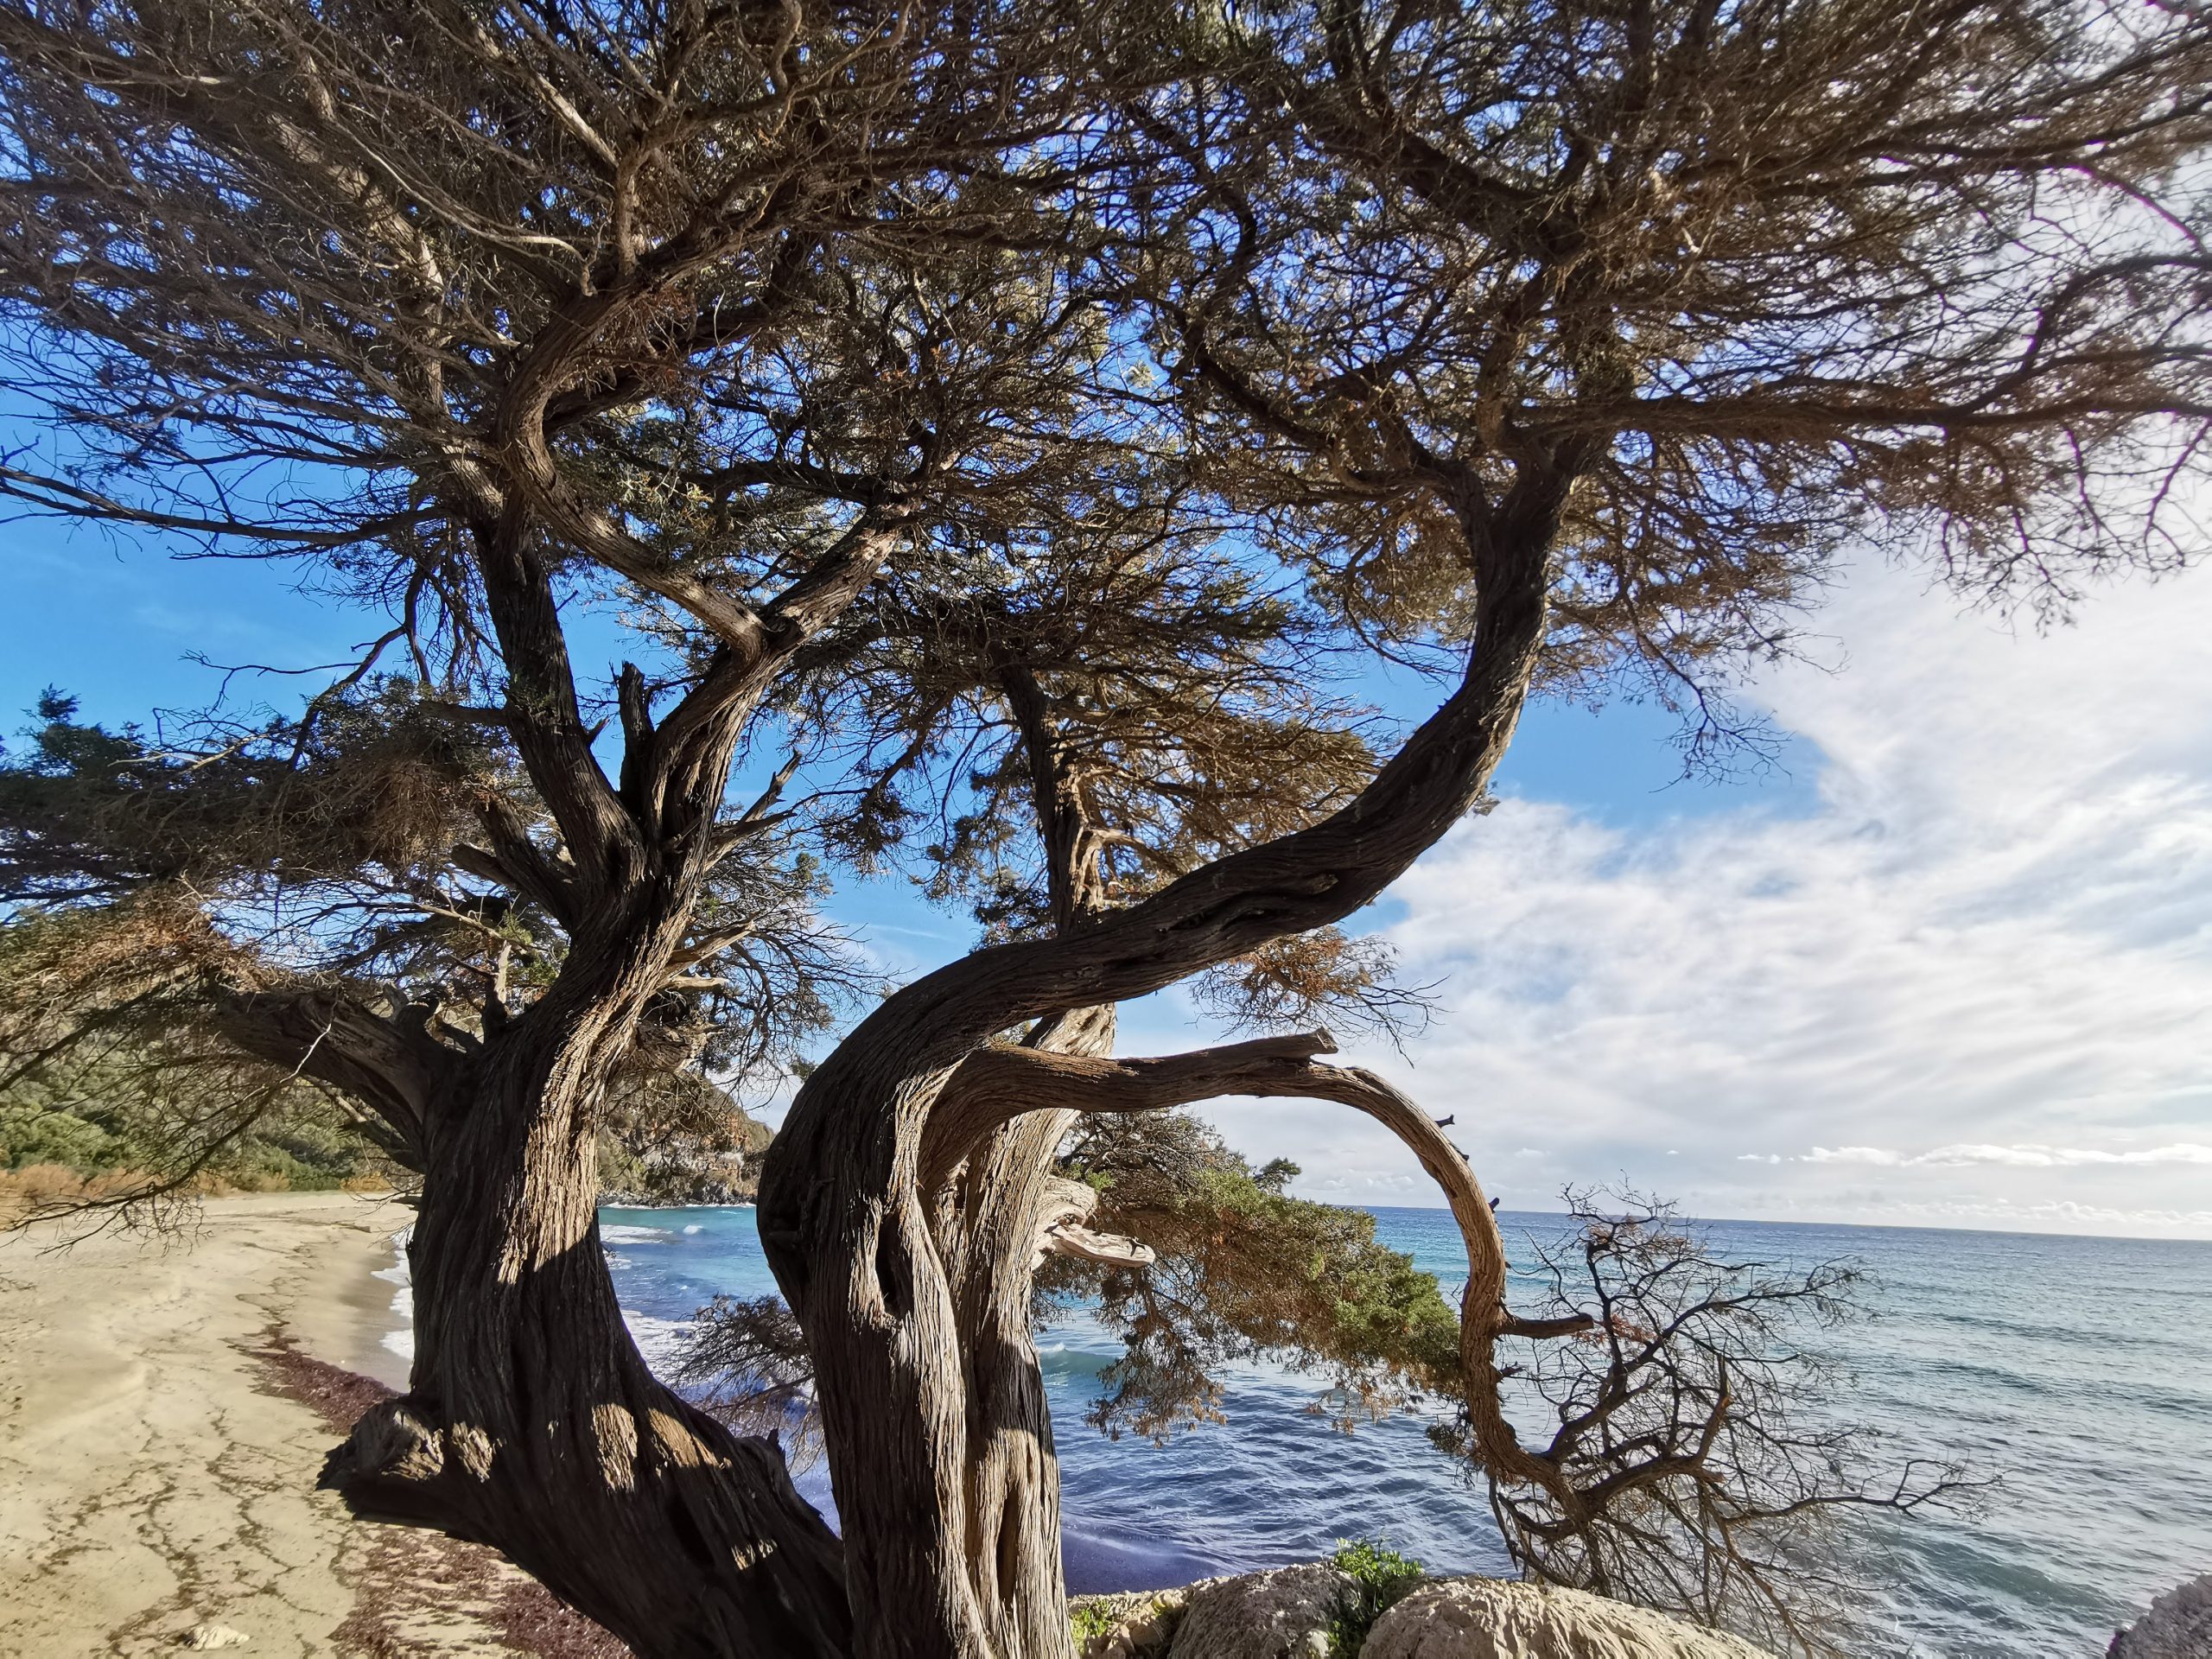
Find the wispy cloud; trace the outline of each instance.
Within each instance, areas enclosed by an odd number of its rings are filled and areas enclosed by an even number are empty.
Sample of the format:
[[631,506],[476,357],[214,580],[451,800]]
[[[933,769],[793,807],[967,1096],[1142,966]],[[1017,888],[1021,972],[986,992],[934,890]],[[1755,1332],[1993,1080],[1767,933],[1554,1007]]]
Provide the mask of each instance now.
[[1891,1168],[1961,1167],[1980,1165],[2021,1168],[2074,1168],[2101,1166],[2212,1165],[2212,1144],[2177,1143],[2126,1151],[2037,1145],[1961,1144],[1942,1147],[1916,1155],[1876,1147],[1813,1147],[1804,1154],[1786,1158],[1770,1154],[1741,1154],[1738,1161],[1857,1165]]
[[[1757,697],[1818,755],[1817,804],[1803,817],[1730,810],[1624,831],[1546,800],[1513,799],[1459,830],[1399,885],[1407,914],[1392,931],[1414,978],[1443,979],[1450,1010],[1404,1067],[1388,1053],[1362,1058],[1396,1073],[1440,1115],[1454,1111],[1478,1167],[1512,1174],[1509,1204],[1541,1198],[1522,1185],[1621,1177],[1667,1185],[1702,1213],[2200,1231],[2212,1116],[2212,580],[2138,584],[2092,594],[2073,627],[2015,632],[1880,567],[1861,574],[1822,620],[1840,639],[1841,672],[1790,666],[1758,689]],[[1300,1119],[1322,1142],[1295,1145],[1274,1118],[1238,1116],[1248,1142],[1332,1170],[1332,1183],[1387,1156],[1362,1127]]]

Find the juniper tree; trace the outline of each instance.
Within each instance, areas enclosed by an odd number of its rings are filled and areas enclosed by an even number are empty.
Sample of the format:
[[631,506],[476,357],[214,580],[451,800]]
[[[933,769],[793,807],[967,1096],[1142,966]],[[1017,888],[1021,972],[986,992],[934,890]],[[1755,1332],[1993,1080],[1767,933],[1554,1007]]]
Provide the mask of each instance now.
[[1005,1650],[976,1560],[1024,1544],[963,1514],[969,1551],[915,1549],[912,1517],[941,1513],[976,1460],[953,1279],[932,1238],[931,1177],[1040,1111],[1142,1112],[1227,1093],[1336,1099],[1385,1123],[1446,1188],[1470,1253],[1459,1347],[1471,1457],[1506,1487],[1540,1494],[1576,1529],[1619,1520],[1677,1469],[1662,1460],[1601,1474],[1517,1438],[1500,1401],[1499,1343],[1571,1337],[1580,1319],[1523,1321],[1505,1308],[1503,1256],[1478,1183],[1428,1116],[1376,1077],[1323,1064],[1319,1034],[1141,1061],[992,1043],[993,1034],[1154,991],[1354,914],[1480,800],[1532,687],[1640,673],[1694,708],[1730,657],[1776,647],[1790,612],[1851,546],[1928,557],[1970,593],[2060,588],[2101,564],[2176,565],[2190,544],[2185,480],[2200,464],[2209,396],[2202,186],[2209,39],[2202,21],[2156,10],[1835,4],[1721,7],[1244,7],[1207,11],[1155,36],[1116,35],[1122,68],[1148,86],[1115,105],[1131,186],[1110,202],[1109,257],[1158,359],[1198,479],[1386,648],[1427,632],[1459,655],[1439,705],[1345,804],[1307,826],[1221,853],[1070,931],[991,945],[911,983],[863,1020],[806,1081],[769,1156],[761,1235],[814,1357],[828,1456],[845,1510],[848,1588],[879,1653]]
[[[73,700],[49,691],[20,753],[0,761],[0,885],[17,911],[1,935],[0,1086],[35,1091],[50,1110],[89,1114],[114,1124],[111,1159],[138,1173],[111,1183],[101,1207],[126,1220],[159,1216],[207,1172],[227,1172],[238,1145],[334,1111],[408,1176],[424,1173],[431,1154],[415,1084],[397,1088],[374,1044],[383,1024],[421,1033],[441,1050],[477,1050],[557,976],[568,943],[553,915],[531,898],[485,882],[480,832],[486,804],[534,834],[550,827],[507,744],[404,681],[325,697],[302,720],[172,721],[167,741],[77,722]],[[699,902],[702,953],[646,1007],[605,1100],[601,1140],[639,1173],[677,1155],[712,1159],[759,1149],[766,1133],[727,1092],[779,1071],[865,980],[810,907],[823,885],[816,860],[792,850],[765,809],[728,825],[747,855],[718,864]]]
[[[424,1179],[411,1245],[417,1345],[405,1402],[367,1422],[327,1472],[359,1506],[488,1539],[647,1651],[840,1652],[854,1630],[834,1535],[792,1492],[772,1447],[736,1439],[652,1379],[622,1325],[596,1243],[593,1137],[604,1105],[671,1000],[739,986],[772,916],[734,890],[784,867],[727,782],[749,724],[786,665],[907,546],[962,517],[1077,493],[1112,440],[1078,405],[1100,359],[1096,335],[1065,315],[1064,204],[1080,160],[1022,162],[1072,120],[1067,20],[1045,10],[847,13],[289,4],[208,9],[14,5],[0,13],[0,87],[9,125],[0,251],[12,372],[46,425],[0,475],[26,508],[200,537],[213,550],[290,558],[343,595],[388,607],[391,632],[346,677],[365,692],[388,651],[414,682],[397,709],[358,709],[365,742],[436,777],[421,848],[363,845],[388,794],[358,749],[322,789],[313,773],[346,695],[207,766],[133,760],[95,785],[188,803],[181,818],[124,804],[60,856],[97,867],[114,838],[178,829],[186,866],[144,865],[135,893],[64,893],[53,928],[93,928],[125,951],[133,919],[168,906],[234,1042],[276,1066],[325,1076],[417,1149]],[[543,978],[479,982],[455,1020],[388,984],[398,946],[349,931],[425,922],[531,931]],[[595,708],[568,638],[580,606],[628,606],[644,636]],[[280,861],[226,868],[213,819],[225,780],[252,798]],[[289,932],[239,912],[284,899],[294,861],[337,894]],[[505,772],[437,761],[448,744],[491,747]]]
[[[987,942],[1069,938],[1224,852],[1262,843],[1326,813],[1372,776],[1371,715],[1330,690],[1328,617],[1297,595],[1289,572],[1221,538],[1220,529],[1171,492],[1096,524],[1052,523],[1045,536],[1009,534],[988,550],[990,582],[887,581],[851,650],[831,648],[830,670],[805,692],[809,723],[842,739],[852,776],[830,839],[849,859],[906,855],[933,896],[970,902]],[[1093,1230],[1096,1191],[1058,1165],[1076,1114],[1040,1109],[969,1135],[957,1078],[938,1103],[941,1138],[922,1141],[919,1180],[954,1308],[969,1451],[962,1475],[969,1526],[999,1544],[969,1554],[963,1571],[997,1649],[1054,1651],[1065,1639],[1052,1429],[1031,1338],[1038,1266],[1047,1261],[1141,1267],[1157,1259],[1153,1241]],[[1325,928],[1294,958],[1266,944],[1223,968],[1215,999],[1253,1019],[1340,1009],[1370,1019],[1414,1004],[1389,982],[1377,948]],[[1111,1001],[1055,1011],[1006,1036],[1033,1052],[1096,1057],[1112,1052],[1116,1013]],[[1344,1345],[1317,1327],[1305,1339],[1329,1357]],[[765,1314],[756,1305],[741,1321],[715,1321],[730,1336]],[[1317,1275],[1344,1265],[1341,1251],[1314,1266]]]
[[[12,374],[100,464],[11,461],[10,489],[43,508],[296,554],[391,608],[433,696],[509,745],[543,826],[488,804],[469,831],[477,881],[542,907],[566,944],[547,985],[475,1053],[378,1014],[314,1025],[373,1035],[377,1078],[432,1077],[411,1391],[363,1421],[333,1468],[359,1503],[488,1537],[647,1653],[1059,1654],[1054,1466],[1001,1271],[1068,1219],[1049,1172],[1064,1115],[1144,1113],[1224,1094],[1305,1095],[1364,1110],[1407,1143],[1445,1189],[1470,1254],[1456,1347],[1470,1454],[1544,1523],[1602,1524],[1612,1495],[1662,1479],[1524,1446],[1501,1409],[1498,1344],[1584,1327],[1510,1313],[1497,1233],[1476,1176],[1418,1106],[1307,1033],[1153,1059],[1114,1058],[1099,1037],[1115,1004],[1206,973],[1311,978],[1311,938],[1344,924],[1480,800],[1532,689],[1643,672],[1693,705],[1862,538],[1934,560],[1968,590],[2058,588],[2101,564],[2176,563],[2208,392],[2201,188],[2212,45],[2190,15],[2046,4],[1300,8],[663,12],[652,7],[47,8],[0,10],[0,71],[10,125],[0,282],[22,344]],[[737,1439],[650,1378],[619,1325],[591,1220],[588,1126],[652,1007],[717,931],[698,914],[720,858],[731,763],[769,695],[839,673],[835,634],[862,597],[960,647],[995,586],[972,550],[1024,529],[1039,548],[1192,501],[1166,568],[1274,560],[1331,632],[1437,669],[1437,709],[1370,764],[1232,801],[1217,823],[1155,817],[1109,854],[1119,803],[1070,815],[1055,771],[1095,721],[1144,727],[1143,695],[1100,661],[1055,664],[1045,733],[978,785],[987,801],[1031,775],[1038,847],[1089,849],[1009,874],[1001,938],[899,989],[841,1039],[801,1088],[763,1173],[761,1234],[812,1366],[842,1541],[796,1502],[770,1443]],[[599,738],[571,664],[563,601],[618,592],[645,617],[653,670],[618,674]],[[988,824],[943,843],[960,869],[994,868]],[[909,743],[949,712],[917,704]]]

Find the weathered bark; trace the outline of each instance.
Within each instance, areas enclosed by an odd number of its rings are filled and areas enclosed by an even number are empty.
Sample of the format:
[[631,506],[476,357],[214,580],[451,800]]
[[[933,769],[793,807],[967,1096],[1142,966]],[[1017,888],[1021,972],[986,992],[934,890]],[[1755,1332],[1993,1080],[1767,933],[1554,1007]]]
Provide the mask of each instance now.
[[991,1034],[1021,1021],[1141,995],[1277,938],[1335,922],[1376,896],[1477,801],[1510,741],[1544,634],[1547,559],[1567,480],[1547,471],[1516,489],[1484,524],[1476,560],[1481,583],[1476,638],[1463,684],[1349,806],[1312,828],[1213,861],[1144,901],[1062,937],[984,950],[923,978],[877,1008],[806,1083],[768,1157],[761,1215],[763,1246],[816,1356],[826,1441],[842,1516],[859,1652],[869,1657],[990,1659],[992,1624],[968,1574],[969,1427],[957,1309],[932,1227],[923,1166],[930,1115],[962,1059]]
[[[1052,1164],[1074,1118],[1072,1112],[1037,1111],[976,1136],[924,1141],[924,1191],[950,1174],[938,1204],[938,1240],[954,1299],[967,1405],[964,1514],[968,1581],[986,1637],[995,1652],[1031,1659],[1073,1659],[1060,1540],[1059,1477],[1050,1414],[1030,1329],[1034,1267],[1047,1223],[1058,1219]],[[1055,934],[1064,936],[1090,922],[1104,902],[1101,847],[1041,683],[1029,664],[1004,654],[994,660],[995,678],[1022,735]],[[1039,1021],[1023,1045],[1036,1052],[1096,1056],[1111,1054],[1117,1020],[1113,1004],[1073,1009]]]
[[1516,1319],[1506,1305],[1507,1258],[1497,1221],[1474,1170],[1438,1125],[1411,1099],[1374,1072],[1318,1062],[1316,1056],[1336,1051],[1332,1037],[1319,1033],[1262,1039],[1156,1058],[1118,1059],[996,1048],[980,1052],[963,1065],[947,1093],[957,1092],[969,1134],[999,1134],[998,1120],[1018,1125],[1032,1116],[1144,1112],[1172,1108],[1225,1095],[1323,1099],[1346,1105],[1377,1121],[1412,1152],[1444,1194],[1461,1236],[1469,1269],[1461,1302],[1459,1357],[1463,1396],[1483,1463],[1496,1474],[1541,1486],[1572,1514],[1581,1513],[1581,1499],[1555,1465],[1522,1445],[1504,1410],[1496,1349],[1501,1336],[1566,1337],[1592,1327],[1586,1317],[1539,1322]]
[[487,1006],[486,1037],[429,1117],[424,1192],[411,1249],[416,1351],[408,1395],[370,1414],[326,1473],[362,1510],[436,1525],[494,1544],[650,1659],[845,1655],[851,1630],[837,1539],[796,1493],[773,1444],[737,1438],[654,1380],[624,1325],[599,1245],[594,1128],[607,1082],[632,1043],[641,1010],[671,980],[718,850],[713,830],[738,736],[780,657],[855,592],[887,543],[873,524],[846,537],[748,639],[724,642],[697,683],[657,727],[634,669],[621,676],[624,765],[610,783],[591,753],[546,569],[525,523],[512,513],[477,531],[486,595],[508,669],[510,728],[570,855],[557,892],[572,946],[556,982],[519,1016]]
[[[968,1158],[954,1183],[955,1201],[939,1230],[956,1305],[967,1397],[967,1458],[963,1488],[969,1580],[986,1634],[995,1652],[1033,1659],[1072,1659],[1060,1541],[1059,1476],[1048,1404],[1030,1329],[1033,1270],[1041,1232],[1052,1204],[1052,1167],[1058,1146],[1076,1120],[1073,1112],[1040,1110],[995,1128]],[[1115,1011],[1109,1007],[1083,1010],[1041,1027],[1027,1045],[1039,1052],[1079,1055],[1109,1054],[1114,1040]]]
[[434,1526],[493,1544],[650,1659],[844,1655],[850,1643],[837,1540],[796,1493],[773,1444],[736,1438],[653,1378],[625,1326],[600,1252],[591,1113],[605,1077],[607,1040],[651,951],[632,947],[608,963],[576,963],[541,1003],[486,1046],[437,1135],[410,1251],[416,1348],[409,1393],[370,1414],[331,1459],[324,1477],[363,1512]]
[[992,1651],[1031,1659],[1067,1659],[1071,1653],[1060,1546],[1059,1477],[1050,1415],[1028,1323],[1033,1259],[1052,1157],[1073,1118],[1048,1111],[996,1133],[970,1166],[978,1199],[968,1216],[965,1268],[953,1281],[967,1397],[967,1452],[963,1488],[969,1580]]
[[373,1116],[386,1149],[418,1173],[425,1167],[431,1114],[451,1068],[454,1052],[428,1033],[431,1008],[411,1003],[383,1014],[327,985],[309,984],[273,988],[264,985],[222,992],[214,1012],[214,1026],[240,1050],[296,1074],[327,1084]]

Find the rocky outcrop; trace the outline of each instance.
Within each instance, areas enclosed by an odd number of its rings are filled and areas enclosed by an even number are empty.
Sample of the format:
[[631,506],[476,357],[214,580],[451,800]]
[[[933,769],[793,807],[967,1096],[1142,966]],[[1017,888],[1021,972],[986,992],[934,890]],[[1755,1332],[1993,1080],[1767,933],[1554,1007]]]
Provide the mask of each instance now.
[[[1763,1649],[1642,1608],[1576,1591],[1470,1577],[1426,1580],[1380,1615],[1357,1651],[1357,1659],[1772,1659]],[[1343,1616],[1359,1601],[1351,1579],[1322,1561],[1232,1578],[1204,1580],[1174,1590],[1084,1598],[1091,1633],[1077,1645],[1084,1659],[1344,1659],[1331,1642],[1357,1630]],[[2119,1649],[2116,1659],[2212,1659],[2203,1648]]]
[[1205,1580],[1197,1584],[1156,1592],[1124,1592],[1078,1598],[1071,1602],[1071,1615],[1084,1614],[1077,1626],[1078,1659],[1164,1659],[1170,1641],[1192,1595],[1213,1581]]
[[2158,1598],[2144,1616],[2114,1638],[2108,1649],[2109,1659],[2212,1659],[2212,1573],[2186,1583]]
[[1360,1651],[1360,1659],[1770,1659],[1769,1655],[1735,1637],[1700,1629],[1652,1611],[1577,1591],[1496,1580],[1465,1578],[1429,1581],[1381,1615]]
[[1329,1659],[1331,1622],[1354,1589],[1351,1579],[1329,1563],[1310,1563],[1194,1586],[1168,1650],[1168,1659]]

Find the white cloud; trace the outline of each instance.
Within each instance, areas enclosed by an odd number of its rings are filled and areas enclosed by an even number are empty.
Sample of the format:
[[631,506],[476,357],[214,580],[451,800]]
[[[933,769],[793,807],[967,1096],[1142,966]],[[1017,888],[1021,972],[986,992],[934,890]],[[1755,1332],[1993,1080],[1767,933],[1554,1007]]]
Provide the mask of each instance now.
[[[2212,1165],[2212,1145],[2178,1143],[2126,1151],[2035,1145],[1957,1144],[1913,1155],[1894,1150],[1872,1147],[1814,1147],[1801,1157],[1786,1160],[1807,1163],[1845,1163],[1890,1167],[1993,1166],[2030,1168],[2063,1168],[2096,1166],[2177,1164]],[[1745,1154],[1738,1160],[1757,1160],[1758,1154]],[[1770,1154],[1766,1162],[1785,1161]]]
[[[1507,1203],[1542,1201],[1544,1181],[1659,1179],[1702,1213],[2154,1231],[2212,1231],[2202,1175],[2212,1126],[2212,578],[2126,585],[2091,594],[2075,626],[2014,632],[1891,569],[1861,572],[1821,620],[1849,658],[1840,673],[1790,665],[1758,688],[1758,699],[1818,752],[1817,805],[1792,818],[1749,806],[1624,830],[1543,800],[1510,800],[1455,832],[1398,886],[1408,913],[1392,931],[1414,980],[1444,978],[1450,1012],[1403,1065],[1375,1055],[1440,1115],[1452,1110],[1479,1167],[1513,1171]],[[1360,1127],[1332,1121],[1320,1150],[1287,1140],[1273,1120],[1223,1114],[1252,1151],[1297,1156],[1355,1197],[1361,1170],[1408,1167]]]
[[[1900,1166],[1908,1161],[1904,1154],[1889,1149],[1866,1147],[1848,1147],[1834,1148],[1815,1147],[1801,1159],[1793,1159],[1789,1161],[1870,1165],[1878,1166]],[[1784,1161],[1778,1157],[1770,1156],[1768,1161],[1771,1163]]]

